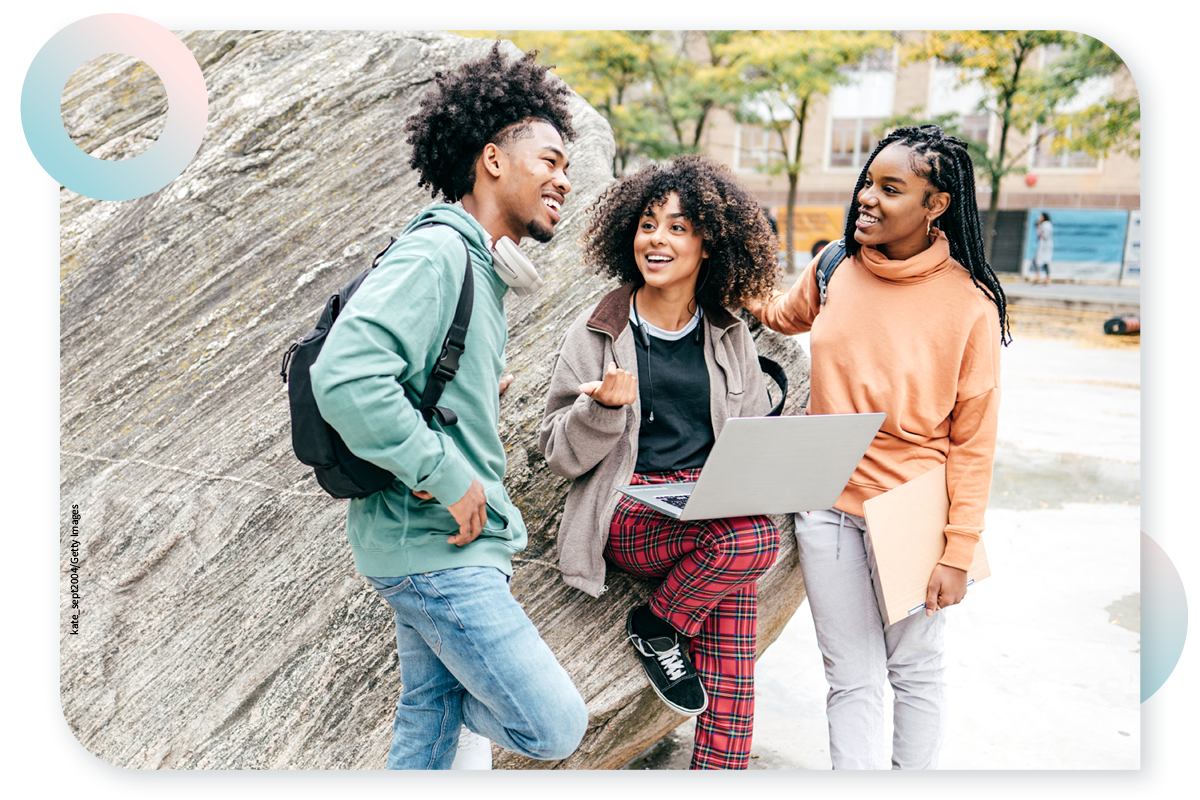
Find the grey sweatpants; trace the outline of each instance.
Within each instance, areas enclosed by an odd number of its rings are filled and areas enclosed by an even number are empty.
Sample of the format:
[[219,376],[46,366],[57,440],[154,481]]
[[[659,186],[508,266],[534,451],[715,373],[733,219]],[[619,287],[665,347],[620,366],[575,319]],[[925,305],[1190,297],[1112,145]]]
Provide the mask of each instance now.
[[885,769],[887,756],[882,751],[885,726],[884,680],[889,680],[894,691],[892,769],[936,769],[944,731],[944,612],[939,611],[929,618],[922,611],[893,625],[885,626],[880,610],[878,580],[864,518],[830,509],[795,515],[801,569],[830,688],[826,701],[833,769]]

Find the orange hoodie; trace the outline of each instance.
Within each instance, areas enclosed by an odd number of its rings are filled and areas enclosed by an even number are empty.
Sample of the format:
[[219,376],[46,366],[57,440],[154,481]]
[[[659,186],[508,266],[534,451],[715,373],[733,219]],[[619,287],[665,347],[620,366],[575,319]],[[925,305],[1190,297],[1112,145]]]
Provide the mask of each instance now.
[[945,462],[950,508],[942,564],[968,570],[983,527],[991,480],[1000,396],[1000,332],[996,307],[973,282],[967,270],[950,257],[947,239],[935,228],[936,240],[926,251],[904,261],[892,261],[874,248],[865,246],[839,266],[830,281],[825,306],[820,305],[813,260],[788,293],[776,292],[769,300],[748,302],[746,307],[771,329],[790,335],[811,330],[810,414],[886,411],[887,418],[834,507],[861,517],[863,501],[904,483]]

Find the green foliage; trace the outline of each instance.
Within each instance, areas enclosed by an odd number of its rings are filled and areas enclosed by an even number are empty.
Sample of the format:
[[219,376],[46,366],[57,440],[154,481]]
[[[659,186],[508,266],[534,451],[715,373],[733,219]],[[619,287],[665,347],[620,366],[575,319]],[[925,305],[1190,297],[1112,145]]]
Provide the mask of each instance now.
[[781,225],[788,269],[793,269],[794,237],[786,232],[793,230],[795,199],[803,161],[802,144],[809,113],[816,99],[828,95],[834,86],[850,82],[852,75],[847,68],[859,63],[877,51],[891,49],[896,43],[891,33],[877,31],[745,31],[732,34],[714,49],[728,67],[720,73],[719,79],[728,95],[737,98],[735,116],[742,122],[754,122],[778,135],[778,157],[766,166],[765,171],[775,174],[786,174],[788,180],[787,211]]
[[[1058,114],[1054,120],[1056,134],[1069,128],[1073,133],[1069,136],[1056,135],[1052,146],[1055,152],[1082,150],[1098,158],[1110,151],[1126,152],[1136,158],[1140,156],[1140,102],[1136,95],[1123,97],[1111,94],[1080,110]],[[1078,45],[1053,62],[1049,71],[1049,80],[1060,87],[1077,87],[1096,77],[1111,76],[1119,72],[1124,65],[1119,56],[1102,42],[1090,36],[1080,35]]]
[[732,66],[722,47],[736,35],[733,31],[682,31],[671,47],[664,47],[653,53],[648,65],[658,93],[660,111],[670,122],[675,145],[689,151],[698,150],[705,125],[712,110],[731,107],[739,101],[739,95],[736,89],[731,92],[727,78]]
[[[906,59],[935,59],[957,66],[959,84],[979,83],[986,92],[979,109],[997,115],[1001,123],[998,147],[979,157],[972,153],[978,176],[992,188],[985,226],[986,257],[990,259],[1002,178],[1010,174],[1023,174],[1030,149],[1049,144],[1051,152],[1084,150],[1097,157],[1114,148],[1138,154],[1140,106],[1136,97],[1108,96],[1082,110],[1064,113],[1062,108],[1073,101],[1092,78],[1115,75],[1123,65],[1118,55],[1097,39],[1068,31],[1041,30],[1037,31],[931,31],[907,49]],[[1061,49],[1061,55],[1040,69],[1033,55],[1041,48]],[[1025,145],[1018,148],[1011,145],[1010,136],[1015,133],[1025,134]]]
[[886,118],[877,126],[872,131],[881,138],[897,128],[933,124],[938,125],[947,134],[961,138],[963,134],[958,115],[952,112],[935,115],[926,114],[924,106],[915,106],[904,112]]
[[660,159],[697,149],[710,111],[731,102],[719,77],[724,66],[711,50],[731,35],[722,31],[588,31],[484,31],[462,32],[466,35],[507,38],[524,51],[538,50],[540,62],[553,65],[553,71],[563,79],[610,123],[617,147],[613,169],[620,174],[640,158]]
[[[850,82],[851,76],[845,68],[860,62],[873,52],[893,47],[894,39],[890,33],[878,31],[744,31],[732,35],[716,49],[730,66],[720,75],[729,94],[739,97],[738,121],[753,121],[779,134],[782,144],[781,159],[768,170],[787,174],[791,178],[798,176],[801,168],[801,137],[813,99],[829,93],[834,86]],[[798,130],[793,142],[793,131]]]
[[977,141],[967,137],[962,127],[959,115],[953,112],[934,115],[926,114],[924,106],[918,106],[885,119],[872,131],[881,139],[896,128],[918,126],[929,124],[936,124],[947,134],[958,138],[964,141],[973,163],[978,165],[988,158],[988,148],[986,143]]
[[[1118,55],[1097,39],[1068,31],[1039,30],[1035,31],[932,31],[905,50],[907,60],[934,58],[957,67],[959,84],[979,83],[986,92],[979,109],[995,115],[1001,120],[1000,147],[989,154],[973,154],[979,176],[995,187],[1005,175],[1022,173],[1028,152],[1043,140],[1052,141],[1052,151],[1084,150],[1099,157],[1113,148],[1137,154],[1140,106],[1136,97],[1122,98],[1111,95],[1081,111],[1062,113],[1061,109],[1076,97],[1090,79],[1114,74],[1124,65]],[[1041,69],[1033,57],[1038,48],[1061,48],[1063,54]],[[1010,149],[1012,132],[1028,135],[1024,147]],[[1070,127],[1070,138],[1061,134]],[[1036,127],[1038,136],[1029,136]]]

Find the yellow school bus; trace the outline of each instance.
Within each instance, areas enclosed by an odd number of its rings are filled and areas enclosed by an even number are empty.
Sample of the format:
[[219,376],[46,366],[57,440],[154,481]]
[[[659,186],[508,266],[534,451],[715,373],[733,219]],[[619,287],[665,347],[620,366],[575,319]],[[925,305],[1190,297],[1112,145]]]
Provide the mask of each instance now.
[[[804,206],[796,205],[793,210],[796,226],[793,244],[796,255],[797,266],[802,268],[811,259],[814,247],[843,237],[844,231],[846,208],[842,205],[814,206],[808,205]],[[771,208],[777,220],[779,235],[780,252],[786,252],[786,205]]]

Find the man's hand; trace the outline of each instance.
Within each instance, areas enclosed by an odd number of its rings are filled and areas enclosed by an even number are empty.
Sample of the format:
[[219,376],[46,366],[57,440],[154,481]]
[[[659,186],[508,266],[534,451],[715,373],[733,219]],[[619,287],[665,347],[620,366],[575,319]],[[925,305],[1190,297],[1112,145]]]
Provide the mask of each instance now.
[[933,570],[927,590],[926,615],[931,617],[940,608],[945,608],[961,602],[967,593],[967,571],[941,564],[937,564]]
[[514,375],[511,373],[502,377],[499,384],[499,395],[503,395],[507,389],[514,382]]
[[589,395],[595,401],[605,406],[616,407],[632,404],[637,398],[637,378],[627,371],[617,368],[614,362],[610,362],[604,377],[603,381],[592,381],[581,384],[578,389],[581,393]]
[[[447,541],[453,545],[462,546],[476,539],[480,534],[486,521],[486,497],[482,485],[477,479],[473,479],[472,483],[466,494],[457,502],[446,507],[460,526],[459,534],[449,537]],[[421,499],[432,499],[433,495],[428,492],[413,490],[412,494]]]

